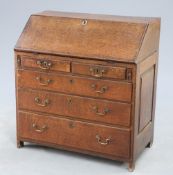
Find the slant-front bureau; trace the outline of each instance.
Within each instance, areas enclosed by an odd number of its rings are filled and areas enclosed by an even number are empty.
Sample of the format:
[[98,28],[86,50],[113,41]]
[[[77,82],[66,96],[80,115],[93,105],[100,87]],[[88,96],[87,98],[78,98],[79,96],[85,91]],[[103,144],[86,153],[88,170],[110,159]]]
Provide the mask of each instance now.
[[16,79],[17,119],[17,147],[24,146],[24,142],[31,142],[47,146],[103,157],[110,159],[128,162],[130,171],[134,169],[134,163],[138,156],[146,147],[150,147],[153,141],[153,133],[156,89],[157,69],[158,52],[160,28],[160,18],[142,18],[84,14],[76,13],[69,13],[45,11],[41,13],[35,14],[30,17],[15,47]]

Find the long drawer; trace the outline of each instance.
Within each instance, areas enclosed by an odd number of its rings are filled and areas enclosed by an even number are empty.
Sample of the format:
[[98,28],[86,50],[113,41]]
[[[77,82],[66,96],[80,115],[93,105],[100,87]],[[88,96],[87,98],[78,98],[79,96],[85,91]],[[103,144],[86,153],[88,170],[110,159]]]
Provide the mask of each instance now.
[[131,102],[132,87],[132,83],[104,80],[100,80],[92,78],[87,78],[76,76],[58,74],[48,73],[43,73],[35,71],[22,70],[18,70],[17,74],[18,80],[18,86],[20,87],[40,89],[56,91],[66,93],[76,94],[79,95],[86,96],[116,100],[124,102]]
[[36,111],[49,113],[66,116],[69,116],[77,118],[85,119],[93,121],[97,121],[107,123],[125,126],[129,126],[130,122],[131,104],[115,102],[104,100],[95,99],[89,98],[70,95],[66,95],[58,93],[53,93],[44,91],[28,90],[27,90],[22,89],[18,90],[18,103],[19,109],[22,109]]
[[66,146],[99,153],[128,158],[129,156],[130,131],[126,130],[123,130],[112,127],[78,121],[75,121],[67,119],[54,117],[50,116],[46,116],[34,114],[23,112],[19,112],[18,115],[19,134],[20,138],[30,139],[34,140]]

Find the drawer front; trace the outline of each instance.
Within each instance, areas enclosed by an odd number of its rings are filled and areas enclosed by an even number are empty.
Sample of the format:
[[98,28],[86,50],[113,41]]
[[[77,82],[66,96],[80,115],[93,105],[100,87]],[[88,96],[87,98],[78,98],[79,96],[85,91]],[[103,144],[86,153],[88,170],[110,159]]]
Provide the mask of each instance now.
[[32,68],[44,71],[55,71],[70,72],[70,66],[71,68],[70,61],[66,60],[51,59],[43,58],[31,58],[26,56],[25,58],[24,55],[21,59],[21,66],[24,68]]
[[80,149],[105,154],[116,156],[124,157],[128,158],[129,156],[130,131],[125,130],[117,129],[113,127],[110,127],[102,125],[88,123],[66,119],[48,116],[44,116],[30,113],[19,112],[18,118],[19,134],[21,138],[29,139],[51,143]]
[[78,63],[72,63],[72,72],[75,73],[80,74],[87,75],[99,78],[113,78],[121,80],[125,80],[126,78],[126,68],[124,67],[116,67],[108,66],[94,65]]
[[97,121],[107,123],[125,126],[129,126],[130,124],[130,117],[131,105],[129,104],[124,103],[112,102],[105,100],[100,100],[89,98],[75,96],[69,95],[65,95],[56,93],[52,93],[40,91],[22,90],[22,89],[18,91],[18,104],[20,109],[21,109],[44,112],[49,113],[60,115],[69,116],[77,118],[85,119],[93,121]]
[[132,84],[132,83],[114,81],[104,80],[100,80],[92,78],[85,78],[76,76],[57,74],[36,72],[32,71],[25,71],[19,70],[17,74],[18,76],[18,86],[20,87],[31,88],[49,90],[67,93],[77,94],[78,95],[95,97],[99,98],[103,98],[121,101],[126,102],[131,102]]

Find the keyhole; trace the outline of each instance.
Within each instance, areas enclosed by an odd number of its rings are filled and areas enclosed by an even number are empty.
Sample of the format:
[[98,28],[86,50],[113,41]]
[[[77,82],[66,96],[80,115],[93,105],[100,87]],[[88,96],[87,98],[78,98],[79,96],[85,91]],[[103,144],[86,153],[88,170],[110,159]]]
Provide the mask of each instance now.
[[88,22],[87,19],[83,19],[82,21],[82,25],[87,25]]
[[72,84],[74,81],[75,80],[71,79],[68,81]]
[[96,69],[96,73],[99,73],[99,69]]
[[75,123],[73,122],[69,122],[69,126],[70,128],[74,128],[75,127]]
[[72,99],[70,98],[67,99],[69,106],[72,102]]

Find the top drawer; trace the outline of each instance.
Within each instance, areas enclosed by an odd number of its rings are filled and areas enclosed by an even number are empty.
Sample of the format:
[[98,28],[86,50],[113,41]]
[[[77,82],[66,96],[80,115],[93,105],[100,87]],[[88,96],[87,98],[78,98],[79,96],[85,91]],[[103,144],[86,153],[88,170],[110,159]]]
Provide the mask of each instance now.
[[99,78],[112,78],[122,80],[129,80],[132,78],[130,77],[129,77],[127,73],[130,70],[125,67],[109,66],[95,65],[88,64],[78,63],[73,62],[72,65],[72,73],[83,74],[83,75],[87,75]]
[[62,60],[54,58],[51,57],[50,59],[46,57],[47,58],[43,57],[45,58],[38,57],[34,58],[34,57],[23,56],[20,58],[21,66],[24,68],[32,68],[45,71],[57,71],[66,72],[70,72],[70,61],[66,60],[63,60],[64,58]]

